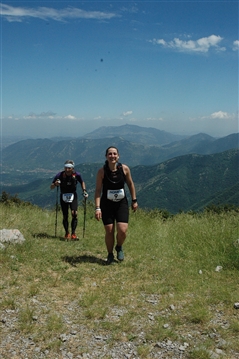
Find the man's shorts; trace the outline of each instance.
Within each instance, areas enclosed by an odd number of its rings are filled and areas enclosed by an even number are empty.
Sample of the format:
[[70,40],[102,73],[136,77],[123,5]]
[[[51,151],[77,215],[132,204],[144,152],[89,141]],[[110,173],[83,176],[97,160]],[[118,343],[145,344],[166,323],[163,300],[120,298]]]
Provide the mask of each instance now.
[[72,212],[73,211],[77,211],[78,205],[78,200],[77,193],[74,193],[74,198],[72,202],[68,203],[63,201],[62,196],[62,195],[61,193],[60,202],[63,214],[67,214],[68,212],[68,208],[70,208]]

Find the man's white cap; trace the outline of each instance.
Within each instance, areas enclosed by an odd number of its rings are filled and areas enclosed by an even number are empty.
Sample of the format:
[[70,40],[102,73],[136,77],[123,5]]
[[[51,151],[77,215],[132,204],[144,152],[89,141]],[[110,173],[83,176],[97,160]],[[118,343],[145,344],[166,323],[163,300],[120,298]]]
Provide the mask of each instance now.
[[64,163],[64,167],[67,168],[74,168],[74,162],[70,160],[68,160]]

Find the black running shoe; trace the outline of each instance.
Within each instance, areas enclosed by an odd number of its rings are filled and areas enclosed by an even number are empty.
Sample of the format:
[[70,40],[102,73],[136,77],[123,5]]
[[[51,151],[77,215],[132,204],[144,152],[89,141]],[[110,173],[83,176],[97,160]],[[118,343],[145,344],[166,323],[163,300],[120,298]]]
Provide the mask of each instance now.
[[113,253],[109,253],[107,258],[106,265],[109,265],[113,263],[114,261],[114,257]]

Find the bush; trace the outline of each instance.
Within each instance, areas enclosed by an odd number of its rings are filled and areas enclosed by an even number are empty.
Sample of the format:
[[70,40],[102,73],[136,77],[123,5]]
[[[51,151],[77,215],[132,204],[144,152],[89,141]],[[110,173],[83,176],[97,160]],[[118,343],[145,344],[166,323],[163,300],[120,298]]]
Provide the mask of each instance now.
[[230,204],[223,204],[221,205],[211,204],[207,206],[206,205],[205,210],[206,212],[210,212],[219,214],[227,212],[236,211],[234,212],[239,212],[239,208],[237,206]]
[[13,196],[8,193],[4,191],[3,190],[1,197],[0,202],[4,203],[6,205],[14,204],[19,206],[20,205],[24,204],[25,205],[33,205],[29,202],[26,202],[19,199],[17,194],[16,194]]
[[166,220],[173,217],[173,214],[172,214],[168,211],[165,209],[155,209],[151,210],[145,210],[145,214],[146,212],[149,216],[149,217],[153,219],[154,218],[163,219],[161,220]]

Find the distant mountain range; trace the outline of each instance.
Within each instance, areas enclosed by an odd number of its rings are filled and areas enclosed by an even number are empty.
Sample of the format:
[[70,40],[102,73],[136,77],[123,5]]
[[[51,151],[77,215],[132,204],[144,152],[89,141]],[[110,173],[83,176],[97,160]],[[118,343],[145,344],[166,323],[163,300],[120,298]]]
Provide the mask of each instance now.
[[84,136],[84,138],[91,139],[98,139],[105,138],[109,139],[117,137],[133,143],[139,143],[145,145],[162,145],[177,141],[187,137],[188,136],[177,135],[164,131],[149,127],[150,128],[127,124],[120,126],[115,126],[101,127],[90,133]]
[[56,193],[49,188],[53,176],[62,169],[66,159],[73,159],[76,164],[76,169],[81,172],[86,183],[90,196],[89,200],[93,200],[97,169],[104,164],[106,148],[112,145],[118,147],[120,154],[120,161],[130,166],[137,191],[137,197],[141,207],[152,209],[156,208],[165,209],[173,213],[180,211],[199,210],[210,204],[233,204],[239,206],[239,197],[238,146],[239,134],[237,133],[221,138],[214,138],[206,134],[199,134],[188,137],[178,136],[154,129],[135,126],[126,125],[117,127],[103,127],[81,138],[28,139],[16,142],[2,149],[1,189],[13,195],[18,194],[19,198],[33,203],[43,207],[54,207]]
[[[239,150],[236,149],[210,155],[202,155],[192,154],[177,157],[153,166],[145,166],[143,165],[130,168],[136,188],[139,205],[143,208],[153,209],[157,208],[161,209],[165,209],[172,213],[176,213],[180,211],[200,210],[210,204],[231,204],[239,206],[239,183],[238,172]],[[17,186],[2,186],[3,190],[13,195],[18,194],[19,198],[33,203],[43,207],[54,207],[56,192],[49,189],[52,178],[47,179],[38,179],[28,184]],[[90,195],[88,199],[93,201],[96,175],[100,164],[82,164],[75,167],[80,171],[87,185],[87,189]]]
[[168,159],[183,155],[195,153],[200,154],[211,154],[225,151],[234,148],[238,148],[239,134],[237,133],[221,138],[216,139],[206,134],[199,134],[185,138],[154,129],[135,126],[125,125],[118,127],[102,128],[81,138],[69,139],[31,139],[20,141],[8,146],[2,150],[2,155],[3,171],[30,171],[38,169],[39,171],[56,170],[62,168],[66,159],[73,159],[76,164],[89,163],[100,163],[104,162],[105,156],[105,149],[112,145],[116,146],[119,150],[120,154],[120,160],[130,166],[158,164]]

